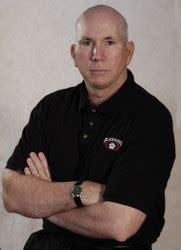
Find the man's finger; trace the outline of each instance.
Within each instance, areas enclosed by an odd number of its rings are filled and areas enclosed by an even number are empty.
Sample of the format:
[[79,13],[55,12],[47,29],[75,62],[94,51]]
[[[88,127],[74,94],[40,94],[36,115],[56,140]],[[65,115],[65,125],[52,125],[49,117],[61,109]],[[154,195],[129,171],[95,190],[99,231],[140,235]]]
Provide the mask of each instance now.
[[46,179],[47,177],[46,171],[41,161],[37,155],[36,153],[32,152],[31,151],[30,156],[32,161],[40,177],[43,177],[41,178]]
[[48,164],[45,154],[42,152],[41,151],[38,155],[40,160],[41,160],[42,163],[45,169],[47,175],[50,180],[51,180],[51,177]]
[[31,158],[27,158],[27,163],[32,175],[37,176],[35,177],[39,177],[40,176],[38,171],[35,165],[34,164],[34,163]]
[[29,167],[26,167],[24,170],[25,175],[27,175],[31,176],[32,175],[30,170]]

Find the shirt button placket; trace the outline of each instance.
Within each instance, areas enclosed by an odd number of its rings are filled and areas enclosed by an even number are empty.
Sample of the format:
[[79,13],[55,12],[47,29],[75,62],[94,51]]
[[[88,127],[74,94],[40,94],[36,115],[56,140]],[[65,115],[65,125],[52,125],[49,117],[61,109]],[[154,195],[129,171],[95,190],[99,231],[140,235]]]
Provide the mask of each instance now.
[[[91,110],[94,114],[96,112],[96,108],[92,107]],[[89,121],[89,125],[92,126],[94,125],[94,122],[93,121]]]
[[85,138],[86,140],[88,136],[85,132],[83,135],[84,140]]

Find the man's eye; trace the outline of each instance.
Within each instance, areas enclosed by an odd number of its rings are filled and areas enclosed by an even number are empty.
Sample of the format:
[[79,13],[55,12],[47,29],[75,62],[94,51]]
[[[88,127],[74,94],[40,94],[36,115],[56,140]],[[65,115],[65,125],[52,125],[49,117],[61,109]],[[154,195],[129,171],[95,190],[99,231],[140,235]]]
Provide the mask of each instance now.
[[110,45],[115,45],[115,42],[111,40],[107,40],[106,43],[107,45],[112,46]]
[[87,40],[83,41],[81,41],[80,44],[82,46],[89,46],[91,43],[91,41]]

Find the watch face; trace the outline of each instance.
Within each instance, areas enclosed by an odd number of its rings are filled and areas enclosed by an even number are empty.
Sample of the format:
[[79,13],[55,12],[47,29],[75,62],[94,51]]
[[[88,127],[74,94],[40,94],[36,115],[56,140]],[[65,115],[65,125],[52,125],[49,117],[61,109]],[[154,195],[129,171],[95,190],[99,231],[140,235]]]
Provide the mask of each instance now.
[[72,192],[73,196],[76,197],[74,196],[79,197],[80,197],[81,191],[81,187],[79,186],[74,186]]

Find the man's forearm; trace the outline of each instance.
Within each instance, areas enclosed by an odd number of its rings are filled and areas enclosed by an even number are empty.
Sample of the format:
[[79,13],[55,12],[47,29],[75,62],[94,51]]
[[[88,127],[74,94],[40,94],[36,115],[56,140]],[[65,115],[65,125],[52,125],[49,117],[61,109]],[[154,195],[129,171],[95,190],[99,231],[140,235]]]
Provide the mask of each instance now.
[[40,218],[50,216],[54,214],[74,208],[76,206],[73,199],[72,199],[70,190],[74,182],[51,182],[44,180],[31,176],[22,175],[13,171],[6,169],[4,176],[4,186],[3,197],[6,209],[13,212],[19,213],[25,216],[35,218]]
[[104,207],[102,202],[88,207],[82,208],[77,208],[55,215],[52,216],[48,218],[49,220],[57,225],[79,234],[90,237],[97,238],[113,238],[114,230],[111,225],[113,224],[111,223],[110,222],[111,230],[108,230],[109,226],[109,220],[108,213],[109,211],[105,209],[105,205]]
[[141,211],[131,207],[112,202],[100,202],[102,203],[95,204],[88,207],[82,208],[77,208],[52,216],[48,218],[49,220],[57,225],[67,229],[75,233],[89,237],[96,238],[109,239],[113,239],[119,241],[124,241],[126,240],[137,232],[147,216]]

